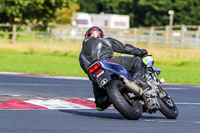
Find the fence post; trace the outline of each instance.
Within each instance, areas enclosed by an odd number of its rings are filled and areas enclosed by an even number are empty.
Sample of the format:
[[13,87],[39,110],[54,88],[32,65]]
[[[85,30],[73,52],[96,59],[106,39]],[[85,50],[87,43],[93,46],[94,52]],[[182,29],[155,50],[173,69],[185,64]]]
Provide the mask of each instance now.
[[199,38],[200,36],[200,26],[197,27],[196,36],[196,47],[199,48],[200,48],[200,42],[199,44],[200,40]]
[[137,35],[138,29],[136,28],[134,28],[134,43],[136,46],[137,42]]
[[186,27],[185,25],[181,25],[181,48],[183,48],[184,42],[185,38],[184,40],[185,35]]
[[148,45],[150,45],[151,46],[153,42],[154,29],[153,25],[150,29],[150,33]]
[[200,26],[198,26],[196,33],[196,47],[199,48],[200,48],[200,46],[199,42],[200,40],[199,41],[200,34]]
[[16,41],[16,29],[17,29],[15,24],[13,24],[12,29],[12,43],[15,43]]
[[165,26],[165,35],[166,33],[165,38],[165,42],[168,46],[169,44],[169,26],[167,26],[169,25]]

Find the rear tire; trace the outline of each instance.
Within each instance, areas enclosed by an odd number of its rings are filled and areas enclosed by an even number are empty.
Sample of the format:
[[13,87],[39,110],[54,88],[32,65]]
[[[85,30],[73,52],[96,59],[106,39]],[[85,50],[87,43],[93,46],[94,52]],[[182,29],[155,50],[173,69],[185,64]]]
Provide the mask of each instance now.
[[142,117],[143,109],[141,103],[139,101],[135,101],[131,103],[127,101],[120,91],[119,88],[121,81],[119,80],[113,80],[108,84],[110,85],[106,88],[108,96],[110,99],[114,107],[126,118],[130,120],[137,120]]

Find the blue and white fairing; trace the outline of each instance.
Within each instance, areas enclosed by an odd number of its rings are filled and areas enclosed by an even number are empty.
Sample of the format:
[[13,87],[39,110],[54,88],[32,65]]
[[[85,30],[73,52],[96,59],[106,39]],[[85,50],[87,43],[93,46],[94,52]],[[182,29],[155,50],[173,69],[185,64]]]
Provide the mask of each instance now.
[[122,75],[129,79],[130,77],[130,75],[126,69],[121,65],[116,63],[103,61],[100,61],[102,65],[102,68],[111,72],[117,75]]

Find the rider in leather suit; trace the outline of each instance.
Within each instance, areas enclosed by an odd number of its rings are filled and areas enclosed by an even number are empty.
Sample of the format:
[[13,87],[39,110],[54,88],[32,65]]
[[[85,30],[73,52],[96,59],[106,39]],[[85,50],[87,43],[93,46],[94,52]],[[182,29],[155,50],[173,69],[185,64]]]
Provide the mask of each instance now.
[[[80,65],[87,75],[88,73],[88,66],[98,60],[110,61],[111,62],[117,63],[123,66],[129,71],[131,71],[133,75],[133,79],[137,82],[137,84],[143,86],[144,82],[142,78],[146,69],[146,67],[143,63],[141,59],[141,57],[148,54],[147,50],[145,49],[140,49],[128,44],[123,45],[120,41],[117,40],[109,37],[108,38],[104,38],[104,34],[102,30],[98,27],[94,26],[94,27],[89,28],[85,35],[85,39],[83,40],[81,54],[80,52],[79,59]],[[93,81],[93,90],[97,109],[101,111],[107,108],[111,104],[107,96],[106,91],[101,88],[99,88],[97,84]],[[126,54],[135,55],[135,57],[133,56],[114,56],[114,52]]]

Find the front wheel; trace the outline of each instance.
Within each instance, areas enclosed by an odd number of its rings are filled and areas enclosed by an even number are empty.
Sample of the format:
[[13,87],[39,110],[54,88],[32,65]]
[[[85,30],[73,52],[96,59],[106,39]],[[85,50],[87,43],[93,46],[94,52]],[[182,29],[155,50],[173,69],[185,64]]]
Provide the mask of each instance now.
[[126,99],[120,91],[119,87],[121,82],[120,80],[112,80],[106,88],[108,96],[110,99],[114,107],[126,118],[132,120],[137,120],[142,117],[143,109],[141,103],[138,101],[132,101],[130,104],[129,100]]
[[163,92],[166,96],[162,98],[161,99],[158,95],[158,101],[160,105],[160,112],[169,119],[176,119],[178,115],[178,110],[173,100],[169,97],[168,98],[168,94],[160,87],[160,90],[162,94]]

